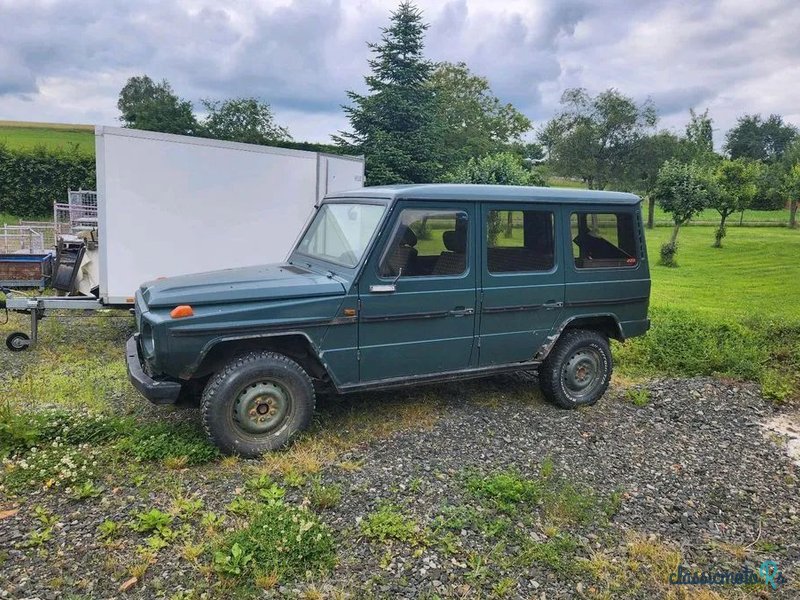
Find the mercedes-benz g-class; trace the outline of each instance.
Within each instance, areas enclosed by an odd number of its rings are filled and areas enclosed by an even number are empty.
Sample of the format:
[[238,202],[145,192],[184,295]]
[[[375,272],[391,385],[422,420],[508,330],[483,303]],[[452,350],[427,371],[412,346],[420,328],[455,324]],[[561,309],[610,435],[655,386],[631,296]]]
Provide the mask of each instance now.
[[433,184],[375,187],[331,195],[321,203],[285,263],[182,276],[145,283],[136,294],[135,312],[138,331],[126,344],[130,379],[141,393],[155,403],[176,403],[180,398],[199,397],[207,434],[224,452],[251,457],[282,446],[310,424],[315,403],[315,389],[325,385],[340,393],[459,379],[520,370],[536,370],[544,396],[565,409],[595,403],[607,389],[613,366],[608,339],[624,340],[647,332],[650,279],[638,196],[625,193],[528,187]]

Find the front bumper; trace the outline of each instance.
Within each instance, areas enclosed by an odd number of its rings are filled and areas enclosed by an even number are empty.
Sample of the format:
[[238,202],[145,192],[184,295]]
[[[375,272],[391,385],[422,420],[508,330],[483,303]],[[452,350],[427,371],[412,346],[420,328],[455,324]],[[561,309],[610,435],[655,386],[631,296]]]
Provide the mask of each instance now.
[[156,380],[146,374],[142,366],[141,358],[139,352],[138,333],[128,339],[126,345],[126,357],[128,376],[134,387],[146,398],[155,404],[175,404],[183,386],[179,382],[167,380]]

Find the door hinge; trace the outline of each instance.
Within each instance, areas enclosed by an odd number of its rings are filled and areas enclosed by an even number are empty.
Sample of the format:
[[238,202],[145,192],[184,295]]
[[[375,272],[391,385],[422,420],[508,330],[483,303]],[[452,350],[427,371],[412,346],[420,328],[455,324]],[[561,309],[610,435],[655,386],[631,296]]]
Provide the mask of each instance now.
[[357,350],[357,361],[360,361],[361,359],[361,351],[359,350]]
[[477,338],[477,347],[480,348],[481,346],[481,338],[479,335]]

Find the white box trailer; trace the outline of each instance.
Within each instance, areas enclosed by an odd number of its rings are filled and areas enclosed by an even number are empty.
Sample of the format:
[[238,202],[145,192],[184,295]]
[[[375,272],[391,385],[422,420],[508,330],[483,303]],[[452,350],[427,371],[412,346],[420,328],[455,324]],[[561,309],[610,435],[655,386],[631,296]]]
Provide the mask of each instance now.
[[255,145],[97,125],[95,132],[97,173],[99,298],[34,298],[11,295],[7,300],[8,308],[31,313],[31,341],[18,337],[17,344],[27,347],[36,337],[36,321],[46,309],[120,307],[133,304],[133,297],[141,282],[157,278],[226,268],[284,261],[314,208],[327,193],[364,187],[364,158]]

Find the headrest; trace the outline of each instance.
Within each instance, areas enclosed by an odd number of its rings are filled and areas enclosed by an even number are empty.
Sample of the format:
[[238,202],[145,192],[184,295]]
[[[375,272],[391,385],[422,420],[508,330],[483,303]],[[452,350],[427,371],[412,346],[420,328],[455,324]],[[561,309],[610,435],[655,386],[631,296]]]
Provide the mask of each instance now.
[[407,226],[403,226],[403,228],[398,233],[396,237],[398,245],[403,245],[413,247],[417,244],[418,239],[416,235],[411,228]]
[[445,247],[452,252],[462,254],[466,252],[466,230],[462,229],[452,230],[443,232],[443,242]]

